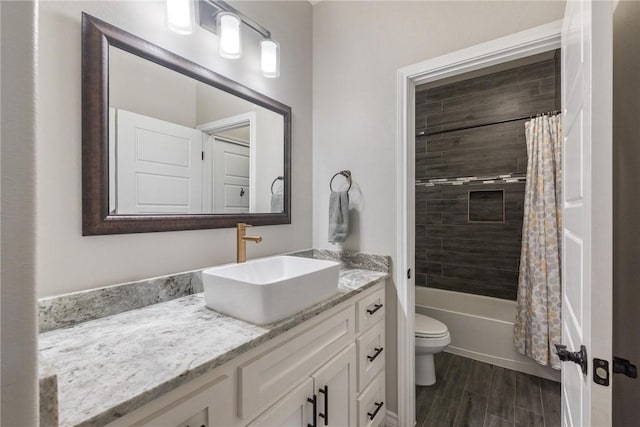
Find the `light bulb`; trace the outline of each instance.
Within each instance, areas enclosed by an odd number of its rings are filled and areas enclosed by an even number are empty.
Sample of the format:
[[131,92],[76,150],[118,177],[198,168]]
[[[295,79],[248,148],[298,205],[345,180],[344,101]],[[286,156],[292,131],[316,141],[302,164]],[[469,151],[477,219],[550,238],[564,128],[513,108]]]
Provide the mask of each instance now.
[[167,25],[170,30],[179,34],[187,35],[193,33],[193,22],[192,5],[191,0],[166,0]]
[[275,40],[269,39],[265,39],[260,42],[261,48],[261,69],[264,76],[268,78],[274,78],[279,77],[280,71],[279,44]]
[[236,59],[241,57],[242,53],[242,44],[240,27],[241,25],[241,21],[239,17],[234,14],[227,12],[220,12],[217,17],[217,25],[219,37],[219,43],[218,48],[220,56],[230,59]]

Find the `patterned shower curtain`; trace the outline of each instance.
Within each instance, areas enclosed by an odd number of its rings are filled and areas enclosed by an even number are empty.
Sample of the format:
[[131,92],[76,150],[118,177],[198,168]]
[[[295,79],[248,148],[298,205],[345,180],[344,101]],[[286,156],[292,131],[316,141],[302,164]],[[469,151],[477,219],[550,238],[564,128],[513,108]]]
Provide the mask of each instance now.
[[553,349],[555,344],[561,343],[561,276],[560,268],[561,250],[560,246],[561,238],[561,116],[542,115],[528,121],[525,126],[528,160],[525,196],[521,254],[517,303],[517,313],[514,330],[514,343],[519,352],[530,357],[542,365],[550,365],[556,369],[560,369],[560,362]]

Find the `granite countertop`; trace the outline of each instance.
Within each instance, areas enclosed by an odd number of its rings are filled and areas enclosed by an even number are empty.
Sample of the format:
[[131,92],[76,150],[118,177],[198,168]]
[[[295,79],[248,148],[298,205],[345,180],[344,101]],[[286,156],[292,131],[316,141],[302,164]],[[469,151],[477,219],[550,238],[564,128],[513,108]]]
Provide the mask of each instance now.
[[276,323],[260,326],[248,323],[216,312],[206,308],[203,293],[197,293],[81,323],[70,327],[41,333],[39,340],[41,363],[52,368],[40,374],[50,377],[53,369],[57,378],[59,426],[104,425],[253,348],[269,340],[389,277],[388,272],[349,268],[343,266],[340,271],[339,291],[332,297]]

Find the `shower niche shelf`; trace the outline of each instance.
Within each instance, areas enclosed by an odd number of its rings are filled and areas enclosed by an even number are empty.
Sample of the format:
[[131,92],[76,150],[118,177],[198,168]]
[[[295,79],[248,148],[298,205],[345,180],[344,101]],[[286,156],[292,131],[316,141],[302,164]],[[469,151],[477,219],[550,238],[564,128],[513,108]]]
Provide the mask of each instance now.
[[498,190],[472,190],[468,191],[468,223],[504,223],[505,219],[505,213],[504,190],[499,188]]

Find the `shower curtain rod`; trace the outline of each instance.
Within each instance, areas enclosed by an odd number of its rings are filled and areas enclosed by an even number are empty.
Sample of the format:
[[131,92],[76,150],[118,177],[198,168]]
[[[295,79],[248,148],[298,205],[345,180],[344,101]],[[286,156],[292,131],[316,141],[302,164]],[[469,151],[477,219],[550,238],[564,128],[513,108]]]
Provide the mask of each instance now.
[[560,110],[555,110],[545,113],[540,113],[536,115],[527,115],[504,120],[477,125],[467,126],[450,129],[435,131],[427,132],[423,130],[416,133],[416,137],[425,136],[430,136],[439,134],[452,132],[470,129],[489,126],[501,124],[523,120],[528,119],[545,114],[555,114],[560,113]]

